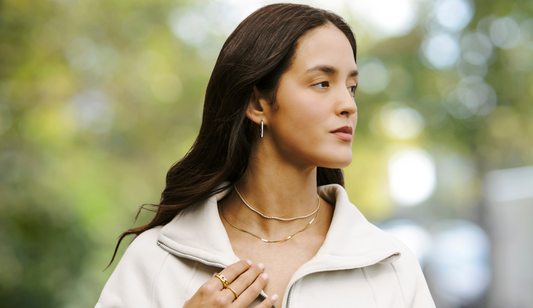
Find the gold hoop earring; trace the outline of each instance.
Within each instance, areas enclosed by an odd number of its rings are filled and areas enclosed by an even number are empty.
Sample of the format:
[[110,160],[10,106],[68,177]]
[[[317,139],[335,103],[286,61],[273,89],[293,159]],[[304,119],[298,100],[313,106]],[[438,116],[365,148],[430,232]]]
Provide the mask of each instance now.
[[260,127],[260,138],[263,138],[264,128],[263,124],[263,120],[261,120]]

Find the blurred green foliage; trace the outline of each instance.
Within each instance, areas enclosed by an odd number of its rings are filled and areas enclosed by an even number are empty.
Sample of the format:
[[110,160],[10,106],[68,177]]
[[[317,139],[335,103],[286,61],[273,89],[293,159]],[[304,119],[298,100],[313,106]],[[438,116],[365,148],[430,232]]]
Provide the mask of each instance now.
[[[100,0],[3,0],[0,6],[0,307],[86,307],[94,304],[113,267],[102,273],[109,261],[118,235],[132,226],[135,212],[142,203],[158,203],[167,169],[189,149],[199,128],[204,91],[218,51],[226,37],[242,16],[232,14],[233,6],[215,13],[210,3],[225,7],[220,1]],[[419,24],[406,36],[377,39],[368,28],[346,9],[338,12],[352,24],[360,48],[358,60],[376,56],[389,70],[390,81],[383,92],[373,93],[359,91],[356,97],[360,114],[354,147],[354,162],[346,169],[347,187],[352,199],[371,220],[383,220],[412,210],[398,209],[387,192],[387,160],[396,147],[421,146],[432,154],[438,166],[445,166],[454,157],[460,157],[473,171],[467,182],[439,186],[427,206],[417,209],[433,220],[456,217],[477,218],[472,212],[481,199],[481,176],[489,170],[533,164],[532,142],[533,138],[533,50],[527,48],[533,40],[533,33],[524,28],[521,46],[495,50],[484,81],[497,93],[497,105],[491,113],[463,118],[452,116],[444,101],[446,90],[462,81],[457,68],[437,69],[424,64],[420,51],[427,32],[432,1],[422,1]],[[398,141],[386,134],[380,119],[384,106],[392,100],[416,110],[425,118],[423,133],[415,138]],[[533,15],[533,1],[476,0],[474,17],[463,32],[475,31],[486,17],[512,16],[527,26]],[[221,20],[209,20],[208,30],[198,34],[207,36],[200,41],[173,28],[172,15],[190,22],[210,9]],[[150,213],[140,215],[138,225],[150,219]],[[218,28],[225,18],[234,20]]]

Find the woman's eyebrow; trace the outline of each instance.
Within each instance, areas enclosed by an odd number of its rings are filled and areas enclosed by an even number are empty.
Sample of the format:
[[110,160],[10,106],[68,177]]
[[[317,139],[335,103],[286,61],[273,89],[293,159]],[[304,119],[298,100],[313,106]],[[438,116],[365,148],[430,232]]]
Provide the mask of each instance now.
[[[327,74],[331,75],[335,75],[338,73],[338,69],[332,66],[326,65],[317,65],[307,70],[307,74],[308,73],[315,71],[321,71]],[[351,71],[349,75],[349,77],[354,77],[358,75],[358,70],[356,69],[352,71]]]
[[311,68],[312,69],[307,70],[307,74],[308,73],[315,71],[321,71],[327,74],[333,75],[337,74],[338,70],[334,67],[327,65],[317,65]]

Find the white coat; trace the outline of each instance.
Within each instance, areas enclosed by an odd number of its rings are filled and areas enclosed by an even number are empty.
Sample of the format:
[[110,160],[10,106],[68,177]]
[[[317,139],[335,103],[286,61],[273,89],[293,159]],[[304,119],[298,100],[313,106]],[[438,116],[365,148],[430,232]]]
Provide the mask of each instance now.
[[[335,206],[331,225],[325,240],[315,257],[300,267],[291,278],[282,301],[281,308],[340,307],[369,308],[430,308],[435,306],[420,267],[413,253],[400,241],[369,223],[349,200],[345,191],[341,186],[333,184],[319,187],[319,195]],[[180,308],[216,272],[239,260],[233,250],[217,209],[217,202],[229,191],[225,191],[189,208],[178,215],[167,225],[145,231],[132,242],[106,284],[95,308]],[[250,307],[257,305],[262,298],[258,298]]]

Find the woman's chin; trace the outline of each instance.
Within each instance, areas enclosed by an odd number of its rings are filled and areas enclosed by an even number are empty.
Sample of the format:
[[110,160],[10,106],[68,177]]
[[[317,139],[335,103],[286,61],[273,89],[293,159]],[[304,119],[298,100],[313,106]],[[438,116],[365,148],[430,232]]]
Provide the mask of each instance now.
[[320,167],[332,169],[338,169],[347,167],[352,161],[352,156],[350,151],[350,155],[345,157],[338,157],[334,160],[330,160],[330,161],[320,166]]

